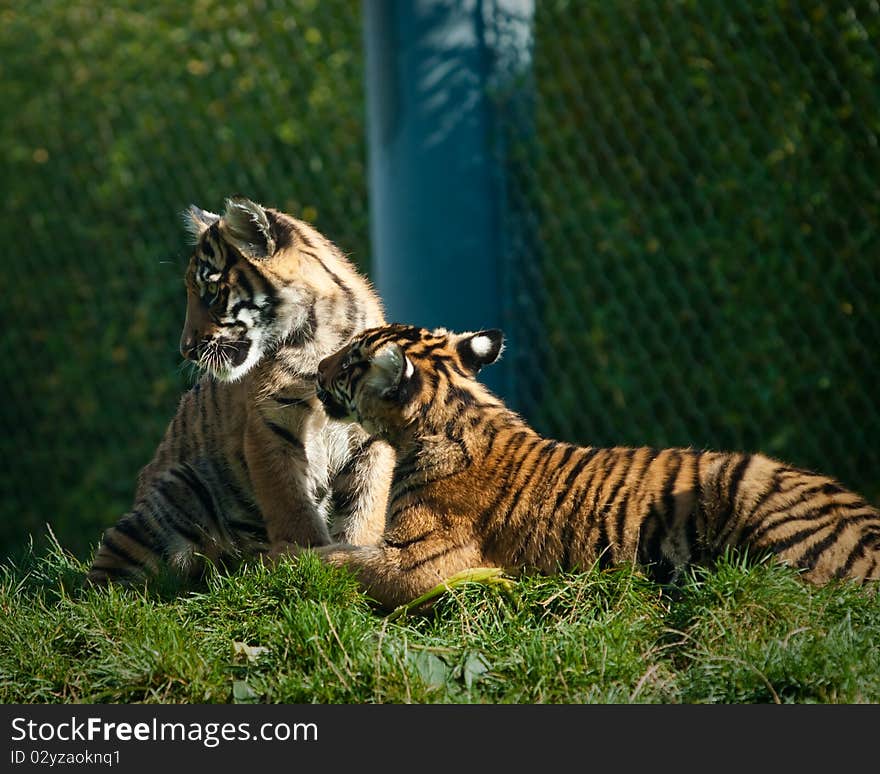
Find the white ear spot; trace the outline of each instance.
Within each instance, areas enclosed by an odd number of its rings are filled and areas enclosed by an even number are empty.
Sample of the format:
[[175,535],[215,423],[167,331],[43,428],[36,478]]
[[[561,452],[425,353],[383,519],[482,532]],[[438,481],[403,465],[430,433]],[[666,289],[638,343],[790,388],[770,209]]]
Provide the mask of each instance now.
[[405,362],[405,378],[410,379],[414,372],[414,365],[408,357],[404,356]]
[[482,358],[486,357],[492,351],[493,343],[489,336],[479,335],[472,338],[470,342],[472,350],[477,357]]

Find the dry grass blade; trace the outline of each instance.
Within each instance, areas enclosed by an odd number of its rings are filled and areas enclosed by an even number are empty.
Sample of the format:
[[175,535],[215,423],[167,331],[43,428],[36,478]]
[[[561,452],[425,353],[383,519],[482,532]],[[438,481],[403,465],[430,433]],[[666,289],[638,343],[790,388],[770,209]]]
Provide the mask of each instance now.
[[465,570],[451,576],[435,586],[427,592],[408,603],[398,607],[387,616],[387,620],[395,620],[423,606],[451,589],[467,583],[478,583],[490,585],[499,585],[508,590],[513,587],[513,580],[504,575],[504,571],[500,568],[480,567]]

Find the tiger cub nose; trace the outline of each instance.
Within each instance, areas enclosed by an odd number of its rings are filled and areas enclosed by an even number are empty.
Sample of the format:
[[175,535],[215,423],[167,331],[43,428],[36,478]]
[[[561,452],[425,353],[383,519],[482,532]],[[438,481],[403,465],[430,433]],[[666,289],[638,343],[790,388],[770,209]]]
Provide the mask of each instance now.
[[317,368],[317,383],[319,388],[323,388],[326,386],[325,381],[325,376],[333,356],[328,356],[320,361]]
[[198,345],[198,341],[195,335],[191,334],[184,334],[181,338],[179,347],[181,355],[186,359],[194,361],[198,360],[197,353]]

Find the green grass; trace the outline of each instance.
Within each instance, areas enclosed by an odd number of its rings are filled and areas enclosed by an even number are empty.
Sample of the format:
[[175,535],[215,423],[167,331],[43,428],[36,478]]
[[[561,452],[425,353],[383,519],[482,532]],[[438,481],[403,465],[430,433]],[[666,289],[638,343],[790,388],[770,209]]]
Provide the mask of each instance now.
[[55,544],[49,551],[0,566],[0,702],[136,702],[189,703],[242,702],[327,703],[583,703],[880,702],[880,597],[848,584],[815,590],[789,570],[766,562],[750,566],[726,559],[710,570],[696,570],[673,588],[659,586],[631,569],[519,579],[509,587],[466,583],[439,597],[428,612],[390,617],[372,607],[349,574],[323,566],[312,554],[271,569],[257,564],[228,575],[212,574],[198,590],[154,592],[83,587],[84,565]]

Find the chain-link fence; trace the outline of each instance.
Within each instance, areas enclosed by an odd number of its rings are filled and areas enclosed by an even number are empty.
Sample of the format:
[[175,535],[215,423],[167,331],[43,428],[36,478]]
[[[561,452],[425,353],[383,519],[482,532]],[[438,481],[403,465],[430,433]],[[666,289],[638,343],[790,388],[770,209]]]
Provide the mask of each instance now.
[[513,353],[516,402],[538,428],[554,436],[597,444],[689,445],[698,448],[757,450],[834,475],[876,503],[880,500],[880,146],[880,8],[876,2],[714,2],[710,0],[645,0],[618,2],[537,2],[534,58],[535,110],[515,121],[534,120],[534,141],[517,151],[509,230],[521,234],[523,217],[533,223],[531,239],[517,244],[509,259],[507,315],[521,345]]
[[[877,343],[880,339],[880,13],[877,3],[539,0],[535,17],[533,112],[505,119],[530,122],[531,140],[505,149],[512,170],[508,230],[524,237],[508,243],[504,303],[512,340],[516,404],[542,432],[584,442],[756,449],[832,474],[880,501]],[[351,0],[198,0],[191,2],[0,1],[0,154],[5,194],[0,223],[6,254],[1,361],[7,396],[0,414],[0,549],[12,550],[49,521],[64,544],[83,554],[108,524],[129,507],[137,471],[150,457],[188,379],[176,348],[183,312],[182,273],[188,250],[177,213],[191,201],[211,210],[236,191],[306,217],[368,267],[361,6]]]

